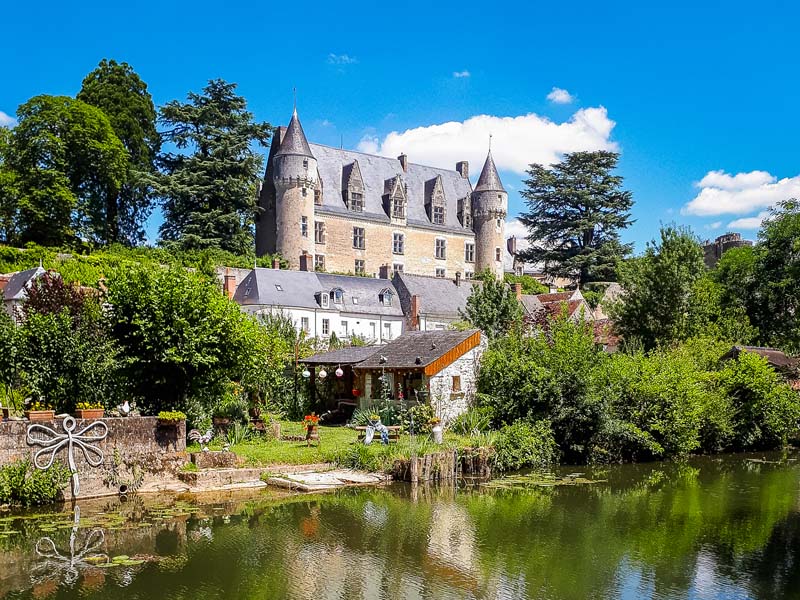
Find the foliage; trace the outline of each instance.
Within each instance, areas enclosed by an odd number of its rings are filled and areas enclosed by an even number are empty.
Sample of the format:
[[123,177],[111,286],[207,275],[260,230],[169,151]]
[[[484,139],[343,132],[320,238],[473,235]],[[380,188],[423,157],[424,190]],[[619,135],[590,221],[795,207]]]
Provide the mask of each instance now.
[[504,273],[504,282],[513,288],[513,284],[520,283],[522,287],[522,293],[526,295],[534,295],[548,292],[549,288],[530,275],[516,275],[509,273]]
[[533,163],[527,172],[530,178],[525,181],[526,188],[522,193],[529,210],[518,218],[528,229],[530,248],[521,253],[523,260],[544,264],[544,271],[548,276],[576,279],[580,286],[590,281],[613,280],[617,261],[631,251],[631,246],[620,243],[619,231],[631,225],[630,212],[633,201],[631,192],[622,190],[622,177],[611,174],[617,165],[618,154],[606,151],[567,153],[562,162],[546,167]]
[[171,411],[163,410],[159,411],[157,417],[159,421],[168,422],[178,422],[186,419],[187,415],[181,411],[169,410]]
[[78,402],[76,405],[76,409],[81,410],[87,410],[102,409],[105,407],[101,403],[97,402]]
[[22,314],[25,319],[34,314],[58,314],[65,310],[71,319],[78,321],[87,310],[99,309],[98,305],[92,302],[92,290],[83,289],[76,283],[67,283],[56,273],[48,271],[37,278],[27,287],[25,302],[22,307]]
[[474,285],[468,298],[465,310],[460,315],[474,326],[482,330],[490,339],[507,333],[514,324],[521,322],[522,314],[522,309],[512,289],[503,282],[497,281],[493,276],[482,277],[483,281],[481,285]]
[[239,421],[234,421],[227,429],[225,433],[226,440],[229,445],[232,446],[240,445],[249,439],[250,435],[250,430],[248,426]]
[[457,417],[451,424],[449,428],[452,432],[463,435],[476,435],[485,432],[489,430],[494,416],[492,409],[488,406],[475,406],[468,409],[468,410]]
[[21,347],[18,328],[9,314],[4,310],[0,310],[0,386],[2,386],[2,396],[0,396],[0,405],[20,411],[21,405],[15,392],[20,386],[19,376]]
[[156,188],[164,200],[165,220],[160,230],[163,240],[175,247],[186,249],[217,248],[242,254],[253,246],[253,224],[257,212],[256,187],[262,165],[262,157],[250,149],[254,142],[266,147],[271,128],[268,123],[257,123],[247,108],[245,99],[235,93],[236,85],[218,79],[210,81],[201,94],[190,92],[186,103],[171,101],[160,109],[160,121],[166,128],[162,135],[165,142],[186,153],[164,152],[158,160],[164,174],[156,180]]
[[431,430],[431,422],[435,415],[433,407],[428,402],[421,402],[413,405],[402,415],[402,424],[404,431],[415,434],[429,434]]
[[108,118],[100,109],[69,97],[40,95],[32,98],[18,108],[19,123],[13,131],[4,164],[14,172],[17,201],[13,241],[32,241],[47,245],[74,243],[80,237],[95,241],[106,240],[105,223],[97,218],[116,194],[123,182],[128,168],[128,156],[125,148],[114,132]]
[[222,395],[228,382],[237,381],[257,387],[267,364],[273,344],[257,321],[240,310],[238,306],[220,293],[216,283],[199,274],[179,269],[148,269],[140,267],[117,273],[109,282],[109,299],[113,307],[113,335],[122,347],[127,360],[123,368],[130,394],[144,411],[156,412],[167,407],[174,407],[188,413],[192,422],[202,420]]
[[513,423],[505,426],[501,429],[494,442],[495,453],[495,467],[500,471],[509,471],[527,468],[544,469],[557,462],[558,448],[549,422],[545,420],[539,420],[532,423],[522,420],[518,420]]
[[34,468],[30,460],[23,460],[0,466],[0,505],[4,504],[17,505],[27,507],[44,505],[53,503],[60,498],[70,478],[71,473],[63,463],[56,460],[48,470],[42,470]]
[[114,132],[128,153],[128,169],[116,193],[107,195],[105,206],[95,206],[96,214],[91,216],[103,230],[103,242],[107,244],[118,242],[131,245],[144,241],[143,223],[150,211],[153,200],[153,191],[146,178],[155,171],[154,161],[161,145],[160,137],[156,129],[156,111],[146,85],[129,64],[103,59],[95,69],[84,78],[81,89],[77,95],[77,99],[100,109],[108,118]]

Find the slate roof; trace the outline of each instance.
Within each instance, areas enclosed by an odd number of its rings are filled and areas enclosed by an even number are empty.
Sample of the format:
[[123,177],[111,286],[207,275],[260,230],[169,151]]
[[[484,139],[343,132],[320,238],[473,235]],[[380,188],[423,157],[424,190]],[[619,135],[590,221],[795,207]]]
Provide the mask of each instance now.
[[521,302],[525,311],[529,314],[535,314],[543,310],[544,310],[544,306],[541,302],[536,295],[521,295]]
[[30,282],[47,272],[40,266],[35,268],[11,274],[2,291],[4,300],[9,301],[20,301],[25,299],[26,295],[26,289]]
[[[339,304],[330,303],[329,309],[345,313],[393,316],[402,316],[402,309],[397,292],[389,280],[381,279],[278,269],[258,268],[251,271],[237,287],[233,299],[242,306],[272,306],[292,308],[322,309],[317,296],[319,292],[327,293],[339,287],[343,292],[343,302]],[[391,306],[384,306],[380,300],[380,294],[387,289],[394,295]]]
[[[353,368],[360,369],[391,368],[423,368],[440,358],[480,331],[478,330],[455,331],[447,330],[438,330],[434,331],[409,331],[379,349]],[[381,362],[381,357],[385,357],[386,362]]]
[[723,360],[727,359],[736,358],[741,352],[745,351],[754,353],[766,359],[769,364],[777,370],[790,374],[796,374],[800,366],[800,359],[792,358],[788,356],[783,352],[777,349],[765,347],[760,347],[737,345],[722,357]]
[[[449,231],[472,234],[472,230],[463,227],[458,219],[458,200],[469,196],[472,191],[471,183],[456,171],[409,163],[405,173],[397,159],[373,155],[311,143],[310,149],[316,159],[323,187],[322,205],[315,207],[319,213],[338,214],[351,217],[355,214],[348,209],[343,200],[343,174],[349,172],[354,161],[358,162],[364,185],[364,211],[357,214],[359,219],[363,218],[388,223],[390,219],[384,210],[383,199],[386,181],[400,175],[407,188],[407,225],[427,227],[442,231]],[[433,225],[426,211],[426,184],[441,175],[446,205],[444,225]]]
[[316,354],[310,357],[298,361],[305,364],[350,364],[359,363],[373,354],[381,350],[381,348],[374,346],[362,346],[360,347],[349,347]]
[[488,154],[481,173],[475,188],[475,192],[486,191],[496,191],[505,192],[498,173],[490,150]]
[[393,278],[396,288],[404,287],[409,297],[415,295],[419,297],[419,311],[421,316],[433,316],[456,320],[462,319],[460,311],[465,310],[467,302],[474,285],[481,285],[478,280],[461,280],[460,285],[456,285],[454,279],[441,278],[403,273],[396,273]]
[[275,156],[282,155],[294,155],[307,156],[313,158],[309,145],[295,109],[280,146]]

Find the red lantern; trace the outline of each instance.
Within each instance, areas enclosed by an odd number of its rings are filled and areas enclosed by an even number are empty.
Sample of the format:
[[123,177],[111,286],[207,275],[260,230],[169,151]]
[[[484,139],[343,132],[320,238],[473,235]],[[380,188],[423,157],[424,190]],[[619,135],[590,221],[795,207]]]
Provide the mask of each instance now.
[[361,391],[358,389],[354,388],[353,390],[352,388],[352,395],[357,398],[361,395]]

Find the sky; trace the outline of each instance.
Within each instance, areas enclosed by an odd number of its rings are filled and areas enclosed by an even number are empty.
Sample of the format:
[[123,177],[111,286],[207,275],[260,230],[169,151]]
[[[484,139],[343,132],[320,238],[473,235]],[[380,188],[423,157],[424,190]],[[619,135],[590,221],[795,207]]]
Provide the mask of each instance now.
[[[567,151],[609,149],[620,152],[619,173],[634,196],[633,224],[622,236],[641,250],[666,222],[690,225],[703,240],[733,230],[753,239],[766,210],[781,199],[800,196],[798,46],[796,36],[800,5],[789,2],[622,2],[345,2],[191,2],[68,3],[45,0],[36,3],[12,2],[0,7],[0,125],[12,125],[17,106],[36,94],[77,94],[83,77],[104,57],[130,63],[146,83],[157,105],[199,90],[213,77],[235,82],[258,120],[285,126],[290,117],[296,87],[298,111],[309,141],[393,156],[405,152],[411,162],[453,168],[458,160],[469,160],[473,181],[479,173],[492,135],[492,152],[509,196],[509,233],[524,233],[513,217],[526,207],[520,195],[528,163],[554,163]],[[156,212],[148,223],[148,237],[154,241],[161,216]]]

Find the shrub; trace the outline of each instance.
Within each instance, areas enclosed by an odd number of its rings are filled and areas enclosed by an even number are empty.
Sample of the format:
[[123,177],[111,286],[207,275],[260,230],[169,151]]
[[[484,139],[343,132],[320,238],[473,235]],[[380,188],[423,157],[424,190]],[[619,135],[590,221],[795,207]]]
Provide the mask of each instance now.
[[511,424],[504,426],[498,434],[494,442],[495,452],[495,467],[502,472],[527,468],[544,469],[555,463],[558,456],[558,448],[549,422],[545,420],[539,420],[532,424],[526,421],[519,420]]
[[421,402],[410,407],[403,416],[402,420],[402,424],[405,431],[426,435],[430,433],[432,428],[431,421],[435,416],[433,408],[429,403]]
[[476,435],[480,433],[489,431],[493,417],[493,410],[488,406],[477,406],[470,408],[464,413],[458,416],[452,423],[449,428],[452,432],[463,435]]
[[34,506],[39,506],[52,503],[59,499],[70,478],[70,471],[63,463],[56,461],[47,471],[34,468],[30,460],[22,460],[0,467],[0,505],[7,504],[27,507]]
[[157,416],[159,421],[170,422],[178,422],[186,419],[187,415],[181,411],[160,411]]

